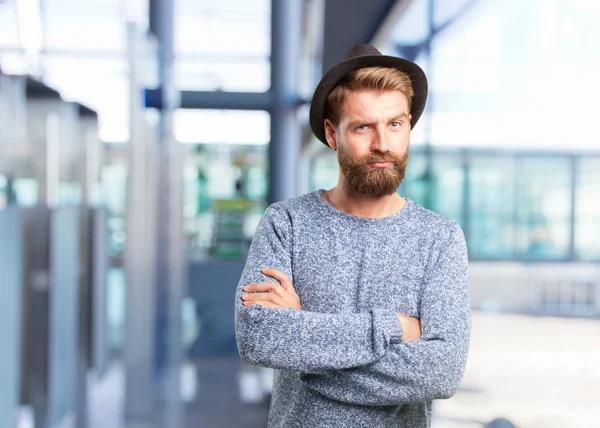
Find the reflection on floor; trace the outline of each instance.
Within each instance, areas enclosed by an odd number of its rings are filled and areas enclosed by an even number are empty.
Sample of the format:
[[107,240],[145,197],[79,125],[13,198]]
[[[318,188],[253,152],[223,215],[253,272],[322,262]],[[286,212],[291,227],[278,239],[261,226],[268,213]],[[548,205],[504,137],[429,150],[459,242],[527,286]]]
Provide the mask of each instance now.
[[[600,417],[600,320],[591,320],[474,313],[472,318],[473,332],[467,369],[460,390],[452,399],[435,401],[432,428],[509,428],[503,421],[488,425],[494,419],[506,418],[517,428],[589,428],[597,426]],[[244,404],[240,398],[238,379],[242,364],[237,356],[204,358],[194,361],[197,371],[197,390],[195,399],[187,407],[187,427],[192,428],[267,428],[268,403]],[[119,428],[122,412],[122,369],[117,365],[90,396],[91,418],[90,428]],[[144,426],[144,428],[173,428],[167,427]]]
[[238,385],[238,375],[242,365],[238,356],[233,357],[217,357],[205,358],[195,361],[198,377],[198,387],[196,400],[188,407],[188,428],[267,428],[268,403],[256,404],[245,404],[241,401]]
[[[238,356],[204,358],[194,362],[197,376],[197,389],[194,400],[186,406],[188,428],[263,428],[267,427],[268,402],[257,404],[244,404],[240,398],[237,377],[243,365]],[[175,428],[167,420],[164,424],[157,421],[142,423],[123,423],[124,386],[124,372],[121,364],[115,362],[101,381],[93,381],[89,390],[90,428]],[[194,371],[182,370],[183,378]],[[182,384],[189,384],[188,380],[183,379]],[[25,428],[29,425],[23,425],[18,428]]]

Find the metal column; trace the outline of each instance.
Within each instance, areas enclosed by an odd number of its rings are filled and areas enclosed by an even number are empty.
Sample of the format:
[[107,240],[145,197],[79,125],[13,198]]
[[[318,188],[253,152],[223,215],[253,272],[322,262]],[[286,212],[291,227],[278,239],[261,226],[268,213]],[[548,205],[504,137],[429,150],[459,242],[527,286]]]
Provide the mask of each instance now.
[[124,353],[125,369],[125,422],[150,422],[154,415],[153,375],[155,316],[155,291],[152,272],[155,265],[151,234],[152,223],[148,212],[154,208],[150,205],[148,183],[149,168],[146,161],[147,139],[144,126],[141,75],[139,67],[142,49],[145,40],[135,24],[128,24],[128,33],[130,85],[130,137],[128,151],[127,204],[127,242],[125,250],[125,268],[127,283]]
[[3,344],[3,350],[0,354],[0,403],[0,426],[5,427],[16,426],[16,415],[20,400],[20,374],[22,357],[21,352],[21,336],[22,330],[21,321],[23,268],[22,229],[22,220],[19,209],[14,206],[5,210],[0,210],[0,271],[2,275],[0,282],[2,289],[2,299],[0,299],[0,334]]
[[[426,138],[425,149],[426,169],[425,167],[424,179],[426,186],[426,190],[424,202],[424,206],[429,209],[436,209],[433,207],[434,195],[434,184],[437,179],[434,172],[432,139],[433,113],[434,113],[433,102],[434,95],[430,89],[425,109],[426,120],[424,124],[427,128],[425,132]],[[434,72],[433,65],[432,45],[435,29],[434,13],[436,5],[434,0],[428,0],[428,28],[429,32],[427,38],[426,44],[427,66],[427,76],[429,83],[429,88],[432,88],[433,76]]]
[[271,139],[269,147],[269,189],[268,202],[270,203],[291,198],[297,196],[298,166],[301,138],[301,129],[297,115],[297,110],[300,103],[298,91],[299,85],[299,68],[301,55],[302,17],[303,11],[302,0],[272,0],[271,5],[271,83],[272,102],[270,111],[271,115]]
[[150,0],[150,30],[157,37],[159,49],[159,65],[162,103],[160,124],[159,151],[157,222],[157,283],[158,303],[156,307],[158,319],[157,342],[157,375],[162,387],[162,401],[165,406],[165,425],[176,428],[184,425],[183,405],[180,399],[180,371],[184,356],[182,338],[181,304],[186,294],[186,270],[187,266],[184,250],[183,227],[183,146],[174,140],[173,131],[173,114],[180,104],[179,94],[174,85],[174,77],[175,45],[174,41],[175,9],[173,0]]

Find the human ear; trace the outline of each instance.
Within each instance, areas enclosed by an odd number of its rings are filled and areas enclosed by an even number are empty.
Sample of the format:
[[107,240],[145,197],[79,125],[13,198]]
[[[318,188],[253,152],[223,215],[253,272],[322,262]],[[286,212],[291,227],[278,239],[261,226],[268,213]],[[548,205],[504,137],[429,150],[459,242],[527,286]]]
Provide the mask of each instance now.
[[326,139],[328,144],[333,150],[337,150],[337,145],[335,128],[331,120],[329,119],[325,119],[324,122],[324,126]]

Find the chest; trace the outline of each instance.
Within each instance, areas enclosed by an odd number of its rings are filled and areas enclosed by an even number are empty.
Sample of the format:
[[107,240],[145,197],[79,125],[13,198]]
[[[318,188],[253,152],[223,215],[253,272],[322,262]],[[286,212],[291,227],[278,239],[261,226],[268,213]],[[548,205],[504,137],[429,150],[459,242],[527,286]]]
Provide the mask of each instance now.
[[305,310],[332,313],[347,311],[365,311],[371,308],[387,308],[414,316],[418,316],[422,281],[424,275],[423,260],[418,241],[411,237],[392,232],[376,234],[359,231],[347,231],[315,230],[306,233],[298,239],[292,262],[294,285]]

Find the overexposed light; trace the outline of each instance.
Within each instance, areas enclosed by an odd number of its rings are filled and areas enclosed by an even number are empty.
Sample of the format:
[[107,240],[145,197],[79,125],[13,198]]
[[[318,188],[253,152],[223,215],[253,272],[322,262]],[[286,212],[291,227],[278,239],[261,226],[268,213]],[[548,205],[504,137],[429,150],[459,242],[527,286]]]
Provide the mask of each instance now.
[[17,0],[17,11],[19,26],[19,30],[21,45],[27,54],[35,57],[41,53],[43,46],[42,17],[41,13],[40,0]]
[[22,75],[27,74],[27,67],[24,57],[19,53],[0,53],[0,64],[2,67],[2,71],[4,74],[15,75]]
[[[600,5],[590,0],[574,0],[568,3],[552,0],[507,0],[503,1],[483,0],[472,7],[452,25],[440,33],[433,42],[431,61],[423,54],[416,61],[422,63],[429,80],[428,108],[412,136],[412,144],[430,142],[436,146],[459,147],[496,147],[514,150],[565,151],[596,150],[600,149],[600,134],[598,130],[596,101],[600,95],[600,54],[594,43],[600,36],[600,27],[596,23]],[[413,35],[412,26],[425,25],[422,19],[409,22],[405,19],[400,21],[391,45],[404,42],[403,35]],[[458,10],[452,3],[463,4],[465,0],[455,0],[444,7]]]
[[107,123],[103,124],[102,117],[100,115],[100,123],[98,131],[100,141],[108,143],[129,143],[130,134],[129,129],[127,124],[121,124]]
[[264,145],[268,144],[270,137],[270,115],[264,111],[205,110],[186,110],[180,109],[175,112],[174,119],[174,134],[177,141],[184,143],[218,144],[220,143],[231,144]]

